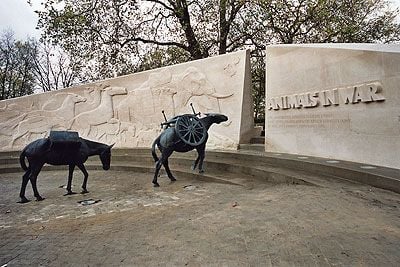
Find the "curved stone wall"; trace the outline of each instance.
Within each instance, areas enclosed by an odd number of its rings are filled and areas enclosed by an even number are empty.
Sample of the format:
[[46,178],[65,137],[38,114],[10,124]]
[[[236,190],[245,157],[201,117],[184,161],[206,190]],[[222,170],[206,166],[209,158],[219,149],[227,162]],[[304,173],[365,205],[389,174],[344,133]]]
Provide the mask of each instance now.
[[189,105],[192,102],[197,112],[206,113],[222,113],[228,116],[229,120],[219,125],[211,126],[208,148],[237,149],[239,142],[248,140],[253,129],[249,57],[248,50],[234,53],[162,68],[52,92],[27,96],[4,101],[0,101],[0,150],[18,150],[35,139],[47,136],[50,130],[69,130],[78,131],[82,137],[110,144],[115,142],[117,147],[149,147],[152,142],[161,131],[160,123],[164,121],[161,111],[164,110],[168,118],[185,113],[193,113]]

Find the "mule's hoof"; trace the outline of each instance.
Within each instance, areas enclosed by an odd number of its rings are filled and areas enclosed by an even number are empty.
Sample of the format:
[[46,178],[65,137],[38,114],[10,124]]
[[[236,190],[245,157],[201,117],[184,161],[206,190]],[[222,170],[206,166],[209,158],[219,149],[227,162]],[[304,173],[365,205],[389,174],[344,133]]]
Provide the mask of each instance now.
[[77,193],[72,191],[68,191],[65,195],[64,193],[64,196],[77,194]]
[[193,172],[196,168],[196,166],[192,165],[191,168],[191,169]]
[[36,197],[36,201],[42,201],[46,199],[40,196],[38,197]]
[[174,177],[169,177],[172,182],[176,181],[176,178]]
[[18,203],[22,204],[30,202],[30,200],[24,197],[25,198],[21,198],[21,200],[16,203]]
[[204,173],[204,170],[199,170],[199,173]]
[[86,189],[83,189],[81,192],[81,194],[85,194],[90,192]]
[[156,182],[155,184],[153,181],[153,186],[156,187],[160,187],[160,185]]

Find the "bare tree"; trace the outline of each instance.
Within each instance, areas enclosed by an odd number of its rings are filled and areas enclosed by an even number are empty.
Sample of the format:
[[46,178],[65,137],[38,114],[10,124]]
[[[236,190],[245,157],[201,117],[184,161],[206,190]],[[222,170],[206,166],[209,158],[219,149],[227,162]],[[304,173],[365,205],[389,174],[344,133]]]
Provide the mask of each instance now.
[[41,43],[43,44],[36,43],[35,50],[36,57],[33,57],[34,61],[34,65],[33,72],[36,79],[37,88],[43,92],[56,90],[69,87],[79,82],[78,77],[80,67],[78,61],[74,61],[71,57],[59,48],[48,43]]
[[14,40],[14,33],[10,30],[5,30],[0,37],[0,100],[21,96],[33,93],[34,83],[34,78],[32,74],[32,70],[33,66],[32,62],[34,42],[31,38],[24,42]]

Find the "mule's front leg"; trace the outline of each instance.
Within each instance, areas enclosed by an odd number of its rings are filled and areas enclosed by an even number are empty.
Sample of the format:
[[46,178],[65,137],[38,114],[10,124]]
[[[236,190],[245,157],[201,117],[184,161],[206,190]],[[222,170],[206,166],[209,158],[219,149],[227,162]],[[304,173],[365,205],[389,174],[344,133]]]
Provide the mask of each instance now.
[[203,167],[203,163],[205,156],[205,146],[197,149],[198,154],[199,166],[199,173],[203,173],[204,172]]
[[74,164],[70,164],[69,166],[69,170],[67,186],[67,193],[63,196],[70,195],[76,194],[76,193],[72,191],[72,183],[73,173],[75,166]]
[[193,163],[191,169],[194,171],[196,168],[199,162],[200,158],[199,154],[196,159]]
[[85,194],[90,192],[87,190],[87,186],[88,176],[89,176],[83,163],[77,165],[80,170],[81,170],[84,175],[84,181],[83,181],[81,194]]

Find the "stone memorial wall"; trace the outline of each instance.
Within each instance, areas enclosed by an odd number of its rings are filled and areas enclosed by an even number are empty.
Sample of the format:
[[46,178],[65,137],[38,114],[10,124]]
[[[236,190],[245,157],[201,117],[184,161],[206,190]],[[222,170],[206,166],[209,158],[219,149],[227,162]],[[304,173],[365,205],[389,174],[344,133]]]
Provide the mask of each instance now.
[[237,149],[239,142],[246,142],[253,132],[250,66],[248,50],[205,59],[134,74],[57,91],[0,101],[0,150],[18,150],[35,139],[48,136],[50,130],[67,130],[78,131],[80,136],[109,144],[116,143],[115,147],[150,147],[153,141],[161,131],[160,123],[164,121],[161,111],[164,110],[168,118],[181,114],[192,113],[190,102],[199,113],[223,113],[229,117],[228,121],[211,127],[208,148]]
[[316,44],[312,45],[276,45],[267,47],[266,130],[266,151],[280,152],[332,158],[391,167],[400,168],[400,45],[356,44]]

